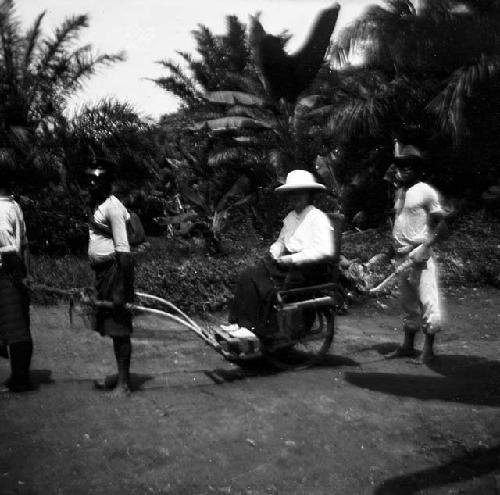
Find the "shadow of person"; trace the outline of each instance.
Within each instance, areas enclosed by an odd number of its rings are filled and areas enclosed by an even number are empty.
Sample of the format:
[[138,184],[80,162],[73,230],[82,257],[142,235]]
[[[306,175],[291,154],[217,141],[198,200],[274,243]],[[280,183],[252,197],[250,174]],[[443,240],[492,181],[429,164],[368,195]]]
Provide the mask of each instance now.
[[439,355],[429,367],[442,376],[426,376],[410,374],[397,374],[378,372],[345,372],[345,380],[352,384],[359,387],[394,395],[411,397],[423,400],[438,400],[490,406],[500,406],[500,361],[492,361],[479,357],[473,356]]
[[41,385],[52,384],[55,382],[52,378],[52,371],[45,369],[30,369],[30,381],[34,390],[38,389]]
[[[248,378],[257,377],[262,377],[274,375],[282,371],[262,357],[244,362],[240,362],[238,368],[229,370],[223,369],[205,370],[204,374],[217,384]],[[327,355],[318,363],[310,368],[325,368],[347,366],[359,366],[359,363],[347,357],[332,355]]]
[[141,390],[144,384],[154,378],[152,375],[141,374],[131,373],[130,376],[131,387],[133,391]]
[[500,487],[496,479],[500,471],[500,446],[490,448],[479,448],[469,452],[463,456],[457,457],[442,465],[386,480],[375,489],[374,495],[408,495],[420,493],[426,489],[471,480],[493,473],[497,475],[488,479],[476,480],[474,490],[468,493],[499,494]]
[[274,375],[279,371],[263,358],[257,358],[252,360],[236,362],[239,366],[234,369],[222,369],[218,368],[211,370],[204,370],[204,374],[216,384],[220,384],[254,377],[262,377]]
[[313,367],[317,368],[338,367],[346,366],[351,367],[358,367],[360,363],[348,357],[336,355],[329,354],[322,358],[322,360]]
[[384,342],[376,344],[375,344],[366,349],[367,350],[374,350],[380,354],[385,355],[389,354],[394,351],[401,345],[393,342]]
[[488,380],[500,376],[500,361],[492,361],[480,356],[462,355],[438,355],[435,359],[428,364],[428,367],[437,373],[451,378],[478,381]]

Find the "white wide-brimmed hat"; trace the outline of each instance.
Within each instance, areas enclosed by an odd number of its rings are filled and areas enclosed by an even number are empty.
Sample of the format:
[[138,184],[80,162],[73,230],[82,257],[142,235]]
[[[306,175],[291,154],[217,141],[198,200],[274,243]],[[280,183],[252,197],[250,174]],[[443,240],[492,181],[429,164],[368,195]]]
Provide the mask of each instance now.
[[285,184],[275,189],[276,192],[287,192],[302,190],[314,190],[318,191],[327,189],[324,185],[318,183],[312,173],[305,170],[297,169],[290,172],[287,176]]

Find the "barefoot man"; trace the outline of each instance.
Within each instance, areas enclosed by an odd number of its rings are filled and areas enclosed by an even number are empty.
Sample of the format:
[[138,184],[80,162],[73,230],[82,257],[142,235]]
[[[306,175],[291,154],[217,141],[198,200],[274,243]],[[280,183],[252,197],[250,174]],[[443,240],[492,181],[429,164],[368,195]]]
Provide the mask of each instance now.
[[397,188],[395,199],[395,215],[392,235],[397,267],[409,259],[414,261],[410,268],[401,272],[398,277],[400,300],[404,315],[403,323],[404,339],[403,344],[388,358],[412,357],[416,355],[414,344],[416,334],[421,328],[424,334],[424,344],[421,359],[424,364],[430,362],[434,356],[434,336],[441,330],[442,315],[436,263],[432,251],[434,245],[446,233],[445,213],[441,205],[438,192],[428,184],[421,181],[423,161],[421,152],[413,146],[401,146],[397,144],[394,163],[386,174],[386,178],[392,182]]
[[89,244],[88,251],[90,263],[94,272],[98,299],[112,301],[114,310],[98,309],[95,316],[95,330],[101,334],[112,338],[118,373],[101,381],[95,381],[96,388],[103,390],[113,390],[115,395],[129,395],[131,391],[130,377],[132,318],[125,308],[125,303],[133,301],[134,291],[133,283],[134,277],[133,263],[131,255],[126,226],[129,214],[125,207],[112,193],[112,186],[114,178],[113,164],[102,160],[86,171],[90,196],[91,216],[89,220]]

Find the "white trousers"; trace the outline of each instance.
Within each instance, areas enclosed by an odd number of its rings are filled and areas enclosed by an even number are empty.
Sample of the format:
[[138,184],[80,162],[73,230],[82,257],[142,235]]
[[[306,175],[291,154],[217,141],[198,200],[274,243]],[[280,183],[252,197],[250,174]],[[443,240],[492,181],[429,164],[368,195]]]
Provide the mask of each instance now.
[[438,272],[435,260],[431,257],[423,267],[413,267],[400,273],[398,278],[400,295],[400,302],[404,313],[403,326],[403,330],[411,332],[417,332],[420,328],[424,333],[431,334],[437,333],[441,330],[442,322],[442,310],[441,299],[438,284]]

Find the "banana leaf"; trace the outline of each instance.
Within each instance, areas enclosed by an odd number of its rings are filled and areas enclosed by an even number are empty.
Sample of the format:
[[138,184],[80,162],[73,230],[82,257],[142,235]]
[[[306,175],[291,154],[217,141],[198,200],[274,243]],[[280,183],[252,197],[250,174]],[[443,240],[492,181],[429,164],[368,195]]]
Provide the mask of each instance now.
[[236,105],[255,106],[262,107],[266,106],[266,101],[262,98],[258,96],[238,91],[215,91],[213,92],[209,92],[205,94],[205,98],[212,103],[217,103],[229,105]]

